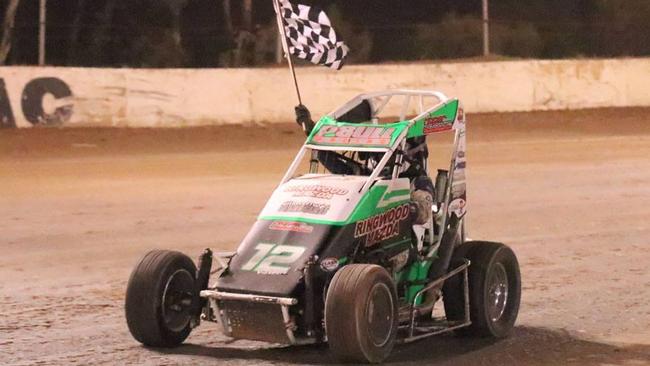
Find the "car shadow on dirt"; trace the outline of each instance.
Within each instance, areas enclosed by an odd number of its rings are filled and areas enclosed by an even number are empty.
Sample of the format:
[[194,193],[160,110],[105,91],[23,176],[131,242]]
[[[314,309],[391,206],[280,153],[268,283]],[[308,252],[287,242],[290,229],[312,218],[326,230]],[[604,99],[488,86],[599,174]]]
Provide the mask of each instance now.
[[[598,366],[606,364],[650,364],[650,345],[641,345],[619,346],[578,339],[565,331],[561,331],[529,327],[517,327],[511,337],[501,340],[458,338],[450,335],[429,338],[412,344],[396,346],[391,357],[383,364],[398,365],[404,364],[467,365],[573,365]],[[336,360],[328,353],[326,345],[273,348],[240,348],[235,341],[231,346],[222,346],[212,347],[190,344],[174,349],[158,349],[154,351],[169,355],[183,355],[222,360],[231,359],[247,363],[254,360],[267,361],[277,364],[337,364]]]

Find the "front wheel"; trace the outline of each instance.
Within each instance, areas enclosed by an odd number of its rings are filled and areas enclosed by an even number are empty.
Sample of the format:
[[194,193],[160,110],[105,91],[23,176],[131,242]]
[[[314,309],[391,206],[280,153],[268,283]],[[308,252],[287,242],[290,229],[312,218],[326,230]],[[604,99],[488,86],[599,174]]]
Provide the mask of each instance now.
[[396,290],[393,280],[385,269],[377,265],[359,264],[353,264],[344,267],[336,273],[331,282],[327,292],[325,304],[325,326],[330,349],[340,360],[348,362],[379,363],[388,357],[395,343],[398,325],[398,307]]
[[[469,269],[469,294],[471,326],[457,330],[458,335],[473,336],[485,336],[499,338],[507,336],[513,328],[518,315],[521,295],[521,281],[519,265],[514,252],[504,244],[491,242],[477,242],[464,243],[456,249],[454,256],[457,262],[461,259],[467,259],[471,261]],[[460,321],[464,319],[463,281],[460,274],[447,280],[443,288],[443,299],[447,319],[451,321]]]
[[180,252],[160,250],[155,250],[146,254],[134,269],[130,277],[127,287],[125,303],[125,313],[128,327],[133,337],[143,345],[158,347],[173,347],[182,343],[190,335],[192,312],[197,298],[195,291],[196,266],[190,258]]

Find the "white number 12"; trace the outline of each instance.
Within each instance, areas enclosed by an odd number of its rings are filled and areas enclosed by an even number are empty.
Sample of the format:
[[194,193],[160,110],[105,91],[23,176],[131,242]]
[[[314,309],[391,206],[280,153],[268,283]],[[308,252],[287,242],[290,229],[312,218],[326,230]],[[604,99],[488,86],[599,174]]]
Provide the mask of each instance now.
[[249,271],[254,271],[261,274],[287,274],[292,264],[299,259],[306,249],[304,247],[284,245],[260,243],[255,248],[256,252],[253,256],[242,268],[242,270]]

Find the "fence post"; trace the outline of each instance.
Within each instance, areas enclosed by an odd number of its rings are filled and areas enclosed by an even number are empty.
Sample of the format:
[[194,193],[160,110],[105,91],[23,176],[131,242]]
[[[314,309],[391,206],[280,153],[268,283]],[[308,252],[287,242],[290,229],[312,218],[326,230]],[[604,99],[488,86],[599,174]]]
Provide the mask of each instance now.
[[46,50],[45,46],[46,44],[46,14],[47,0],[40,0],[39,21],[39,57],[38,62],[40,66],[45,66]]
[[489,26],[489,3],[488,5],[489,0],[483,0],[483,54],[486,58],[490,53],[490,47]]

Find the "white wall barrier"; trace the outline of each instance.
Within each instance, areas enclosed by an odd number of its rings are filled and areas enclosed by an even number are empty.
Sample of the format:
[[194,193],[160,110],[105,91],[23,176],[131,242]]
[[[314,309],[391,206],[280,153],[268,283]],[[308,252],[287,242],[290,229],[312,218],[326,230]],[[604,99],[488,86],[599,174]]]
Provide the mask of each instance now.
[[[146,127],[290,122],[293,118],[293,110],[296,100],[288,70],[284,68],[258,69],[180,69],[156,70],[32,67],[0,67],[0,127],[25,127],[41,124],[72,126],[123,126]],[[611,107],[650,106],[650,59],[622,59],[543,61],[513,61],[466,63],[427,63],[360,66],[349,66],[338,72],[316,67],[306,67],[297,69],[304,101],[316,116],[329,112],[343,102],[361,92],[396,88],[437,89],[462,100],[468,112],[497,112]]]

